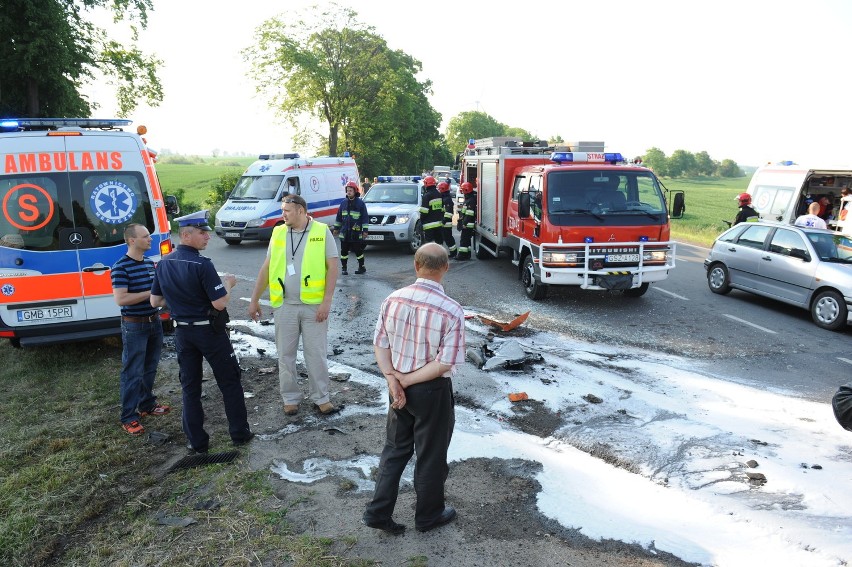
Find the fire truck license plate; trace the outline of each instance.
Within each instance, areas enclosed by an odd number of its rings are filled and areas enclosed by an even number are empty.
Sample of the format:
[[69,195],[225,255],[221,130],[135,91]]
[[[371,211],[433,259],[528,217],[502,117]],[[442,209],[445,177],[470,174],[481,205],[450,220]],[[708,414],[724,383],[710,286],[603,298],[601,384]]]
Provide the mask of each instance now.
[[610,254],[606,256],[606,261],[609,263],[638,263],[639,259],[639,254]]
[[368,234],[365,238],[366,240],[371,241],[380,241],[384,240],[384,236],[382,235]]
[[72,310],[71,306],[63,306],[59,307],[54,307],[19,310],[17,312],[17,320],[20,322],[39,321],[44,320],[67,319],[72,317]]
[[226,232],[224,236],[226,238],[240,238],[241,236],[241,234],[237,232]]

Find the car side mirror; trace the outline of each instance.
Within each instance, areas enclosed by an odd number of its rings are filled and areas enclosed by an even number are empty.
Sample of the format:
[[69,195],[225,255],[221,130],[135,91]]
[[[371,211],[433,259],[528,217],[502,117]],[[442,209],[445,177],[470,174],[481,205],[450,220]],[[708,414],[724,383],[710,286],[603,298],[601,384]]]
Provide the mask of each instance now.
[[174,215],[180,214],[180,208],[176,196],[172,195],[166,195],[164,201],[165,207],[167,214]]
[[519,218],[525,219],[530,217],[530,196],[528,192],[523,192],[518,195],[518,214]]
[[790,257],[797,258],[801,260],[809,262],[811,259],[809,254],[805,250],[801,249],[790,249]]

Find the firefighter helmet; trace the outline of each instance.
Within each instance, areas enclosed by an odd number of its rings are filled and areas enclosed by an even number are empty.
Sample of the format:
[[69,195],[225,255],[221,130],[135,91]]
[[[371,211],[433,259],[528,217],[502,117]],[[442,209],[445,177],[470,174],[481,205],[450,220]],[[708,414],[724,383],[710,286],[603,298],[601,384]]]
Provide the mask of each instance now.
[[473,190],[473,185],[469,182],[463,182],[460,186],[460,190],[463,194],[467,194],[472,192]]
[[747,193],[742,193],[737,196],[737,199],[740,206],[746,206],[751,204],[751,197],[752,196]]
[[354,189],[355,193],[356,196],[360,195],[360,188],[358,184],[354,181],[348,181],[344,187],[344,191],[350,187]]
[[423,179],[423,183],[424,187],[436,186],[437,182],[435,178],[432,176],[427,176]]
[[442,193],[448,192],[450,188],[450,185],[446,182],[439,182],[437,186],[438,191]]

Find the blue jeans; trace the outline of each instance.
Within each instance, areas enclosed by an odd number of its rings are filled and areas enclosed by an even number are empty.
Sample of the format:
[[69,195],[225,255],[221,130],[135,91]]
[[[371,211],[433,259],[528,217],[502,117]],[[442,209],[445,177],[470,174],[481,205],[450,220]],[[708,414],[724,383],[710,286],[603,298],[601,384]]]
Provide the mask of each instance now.
[[163,344],[162,322],[158,319],[152,322],[139,323],[122,321],[122,338],[123,342],[122,367],[120,378],[121,423],[129,423],[139,419],[138,411],[150,411],[156,404],[156,398],[153,393],[153,387]]

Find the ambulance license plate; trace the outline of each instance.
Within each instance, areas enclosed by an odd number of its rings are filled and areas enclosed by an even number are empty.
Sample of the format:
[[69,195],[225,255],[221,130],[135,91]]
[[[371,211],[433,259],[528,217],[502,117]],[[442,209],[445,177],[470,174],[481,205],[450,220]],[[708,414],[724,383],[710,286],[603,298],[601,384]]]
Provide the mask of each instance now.
[[606,256],[606,262],[611,263],[639,263],[639,254],[610,254]]
[[241,234],[237,232],[226,232],[224,235],[225,238],[240,238]]
[[379,235],[370,234],[366,235],[365,239],[369,241],[383,241],[384,239],[384,235]]
[[61,306],[59,307],[53,307],[29,309],[17,311],[17,318],[18,322],[24,322],[48,320],[65,319],[72,318],[72,306]]

